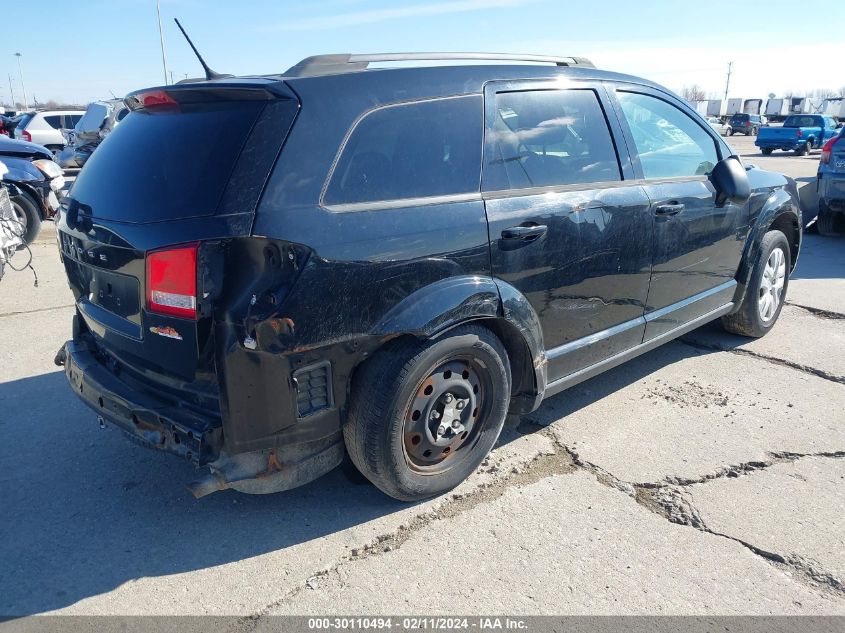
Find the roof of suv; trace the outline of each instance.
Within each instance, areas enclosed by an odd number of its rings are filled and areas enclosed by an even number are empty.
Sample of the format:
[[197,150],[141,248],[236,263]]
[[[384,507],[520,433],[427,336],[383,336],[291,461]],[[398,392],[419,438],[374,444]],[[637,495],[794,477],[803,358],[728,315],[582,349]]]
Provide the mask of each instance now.
[[[309,57],[299,62],[283,73],[238,77],[223,77],[215,79],[188,79],[177,83],[244,84],[248,83],[265,84],[280,80],[292,86],[333,84],[335,90],[365,90],[377,94],[381,102],[450,95],[480,93],[487,82],[495,81],[567,78],[578,79],[629,82],[664,90],[662,86],[638,77],[596,69],[588,59],[577,57],[545,57],[541,56],[487,53],[402,53],[396,54],[354,55],[344,54]],[[427,65],[368,68],[369,63],[395,61],[400,62],[429,60],[436,62],[449,61],[448,65],[431,64]],[[483,64],[478,61],[501,62]]]

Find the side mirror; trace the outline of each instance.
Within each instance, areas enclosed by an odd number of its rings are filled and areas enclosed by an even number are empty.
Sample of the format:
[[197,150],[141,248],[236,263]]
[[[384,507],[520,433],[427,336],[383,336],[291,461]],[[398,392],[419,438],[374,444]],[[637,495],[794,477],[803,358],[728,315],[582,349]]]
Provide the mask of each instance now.
[[709,177],[710,181],[716,190],[716,205],[722,207],[728,202],[739,204],[745,203],[750,196],[750,186],[745,168],[737,157],[732,156],[722,160],[716,164]]

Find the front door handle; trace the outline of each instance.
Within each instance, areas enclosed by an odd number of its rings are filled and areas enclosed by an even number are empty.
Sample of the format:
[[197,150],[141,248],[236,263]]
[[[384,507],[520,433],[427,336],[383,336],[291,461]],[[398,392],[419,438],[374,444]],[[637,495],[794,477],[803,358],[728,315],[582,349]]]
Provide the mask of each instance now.
[[547,225],[532,225],[530,226],[518,226],[504,229],[501,234],[502,239],[509,240],[531,240],[539,237],[546,233],[547,229]]
[[661,216],[671,216],[676,215],[680,213],[684,210],[684,204],[678,203],[673,203],[669,204],[663,204],[656,206],[655,210],[655,214]]

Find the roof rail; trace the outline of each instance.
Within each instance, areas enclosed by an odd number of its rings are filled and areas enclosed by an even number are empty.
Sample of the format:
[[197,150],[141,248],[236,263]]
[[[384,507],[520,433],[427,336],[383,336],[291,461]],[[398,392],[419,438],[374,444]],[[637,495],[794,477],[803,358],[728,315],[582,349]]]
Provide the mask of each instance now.
[[554,64],[558,66],[579,66],[593,68],[595,67],[591,61],[583,57],[556,57],[536,55],[497,53],[463,52],[440,52],[422,53],[411,53],[351,54],[337,54],[313,56],[304,59],[286,71],[283,76],[295,77],[316,76],[353,72],[367,69],[370,63],[376,62],[409,61],[462,61],[469,60],[530,62]]

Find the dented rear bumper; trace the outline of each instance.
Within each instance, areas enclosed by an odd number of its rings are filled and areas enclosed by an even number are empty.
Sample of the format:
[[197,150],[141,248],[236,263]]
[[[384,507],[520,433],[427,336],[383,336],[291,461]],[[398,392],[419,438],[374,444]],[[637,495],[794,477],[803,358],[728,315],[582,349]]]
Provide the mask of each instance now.
[[[64,365],[66,376],[73,390],[82,401],[95,411],[101,424],[108,423],[115,425],[135,440],[148,447],[176,454],[198,465],[205,465],[217,459],[220,447],[222,423],[220,418],[207,414],[202,415],[194,412],[179,403],[165,401],[135,389],[124,383],[99,361],[94,350],[83,340],[71,340],[64,345]],[[56,360],[63,356],[61,350]]]

